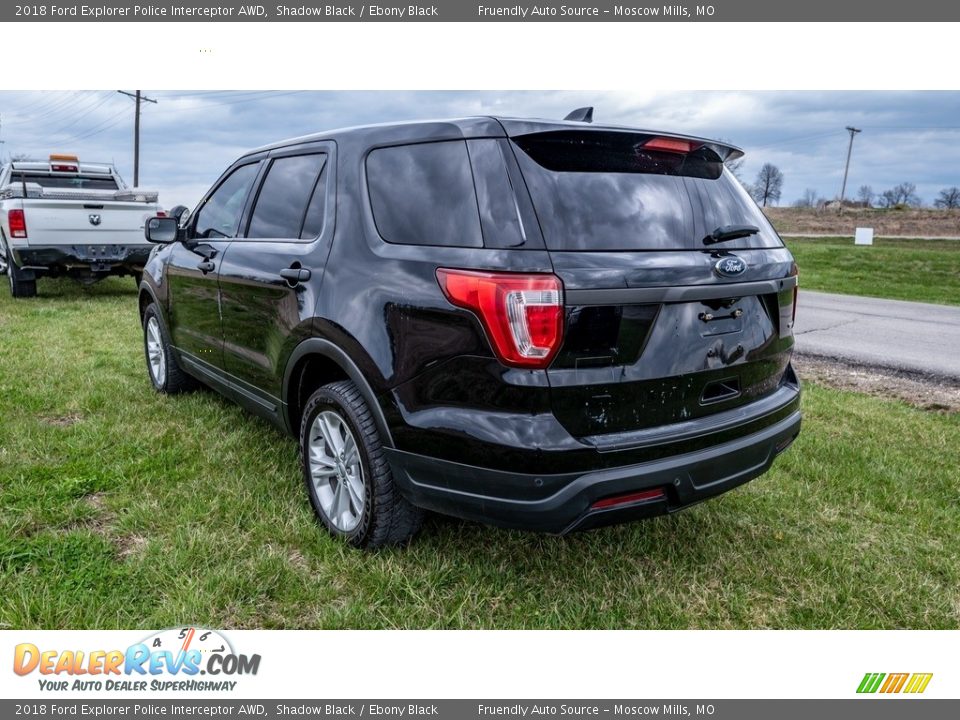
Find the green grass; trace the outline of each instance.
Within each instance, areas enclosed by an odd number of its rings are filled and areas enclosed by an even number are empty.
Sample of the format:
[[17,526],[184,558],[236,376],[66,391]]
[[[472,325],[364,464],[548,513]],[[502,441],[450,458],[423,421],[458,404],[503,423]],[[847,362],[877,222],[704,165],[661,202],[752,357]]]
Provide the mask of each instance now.
[[153,393],[145,373],[132,282],[107,281],[87,292],[69,283],[40,282],[41,299],[14,302],[0,292],[0,628],[158,628],[189,622],[215,627],[332,628],[958,628],[960,619],[960,416],[925,413],[898,403],[808,385],[803,434],[770,473],[743,488],[674,516],[560,538],[506,531],[434,517],[411,548],[370,554],[352,551],[325,536],[314,520],[300,480],[295,443],[209,391],[171,398]]
[[960,240],[914,240],[878,239],[873,246],[854,246],[851,238],[786,239],[786,244],[794,255],[799,266],[801,287],[819,291],[934,303],[960,305]]

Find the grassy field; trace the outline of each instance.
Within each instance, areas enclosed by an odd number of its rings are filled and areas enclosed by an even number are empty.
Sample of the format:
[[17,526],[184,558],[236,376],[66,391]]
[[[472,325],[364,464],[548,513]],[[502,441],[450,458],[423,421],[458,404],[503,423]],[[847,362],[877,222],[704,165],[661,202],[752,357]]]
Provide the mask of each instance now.
[[15,302],[0,295],[0,628],[160,628],[188,622],[214,627],[345,628],[957,628],[960,624],[960,415],[926,413],[889,400],[807,386],[804,433],[771,473],[739,490],[675,516],[561,538],[509,532],[434,517],[411,548],[370,555],[348,550],[319,531],[298,476],[296,444],[209,391],[169,399],[152,392],[145,372],[132,281],[109,281],[87,291],[68,283],[40,283],[42,298]]
[[873,227],[877,235],[908,237],[960,237],[960,212],[928,208],[885,209],[875,208],[845,208],[841,214],[835,209],[820,208],[768,207],[763,210],[779,232],[785,234],[835,235],[852,238],[856,227]]
[[786,244],[795,256],[800,269],[801,288],[830,292],[946,304],[960,304],[960,240],[876,240],[873,246],[854,246],[851,238],[792,239],[788,238]]

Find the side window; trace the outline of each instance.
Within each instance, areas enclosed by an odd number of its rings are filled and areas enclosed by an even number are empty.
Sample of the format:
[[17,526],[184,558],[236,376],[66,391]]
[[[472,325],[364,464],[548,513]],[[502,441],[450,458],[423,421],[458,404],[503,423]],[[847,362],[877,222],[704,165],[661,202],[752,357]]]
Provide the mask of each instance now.
[[[326,154],[311,154],[277,158],[271,164],[256,201],[247,233],[247,238],[301,238],[305,220],[313,206],[311,198],[315,197],[319,179],[325,166]],[[322,207],[319,222],[322,228]],[[318,233],[308,237],[315,237]]]
[[388,242],[401,244],[476,247],[483,246],[476,194],[466,142],[460,140],[381,148],[371,151],[366,160],[367,178],[374,221],[382,238]]
[[502,152],[502,141],[498,139],[478,139],[468,141],[468,146],[480,211],[485,247],[506,248],[523,246],[527,239],[519,204],[507,170]]
[[327,180],[329,173],[325,164],[318,179],[308,206],[300,236],[303,239],[316,238],[322,233],[326,215]]
[[225,179],[203,205],[198,214],[194,233],[196,237],[215,238],[231,238],[236,236],[238,230],[245,201],[258,172],[259,163],[252,163],[237,168]]

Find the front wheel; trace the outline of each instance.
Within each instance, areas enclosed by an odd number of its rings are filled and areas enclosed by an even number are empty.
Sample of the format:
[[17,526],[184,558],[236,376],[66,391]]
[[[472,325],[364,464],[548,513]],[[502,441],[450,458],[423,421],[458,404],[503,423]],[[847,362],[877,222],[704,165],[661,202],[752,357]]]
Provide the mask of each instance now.
[[300,454],[303,475],[314,510],[329,532],[356,547],[369,549],[407,544],[422,524],[423,511],[409,503],[400,493],[393,480],[371,412],[355,384],[349,381],[340,381],[323,386],[311,396],[305,408],[300,430]]
[[152,303],[147,308],[143,316],[144,348],[148,373],[155,389],[159,392],[167,394],[179,393],[193,388],[196,382],[180,368],[174,356],[156,305]]

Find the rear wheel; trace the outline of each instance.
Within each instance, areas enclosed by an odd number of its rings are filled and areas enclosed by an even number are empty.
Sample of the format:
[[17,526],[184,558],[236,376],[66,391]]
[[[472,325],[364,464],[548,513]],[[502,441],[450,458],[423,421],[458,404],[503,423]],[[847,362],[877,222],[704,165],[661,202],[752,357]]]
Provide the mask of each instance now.
[[160,393],[173,394],[192,389],[196,382],[180,368],[175,358],[155,304],[151,303],[146,309],[143,320],[144,338],[144,348],[148,373],[155,389]]
[[35,297],[37,293],[36,283],[36,279],[32,272],[28,271],[24,271],[17,267],[15,263],[11,261],[6,264],[11,296],[15,298],[26,298]]
[[353,546],[368,549],[407,544],[422,524],[423,511],[409,503],[400,493],[393,480],[372,415],[355,384],[349,381],[341,381],[323,386],[311,396],[305,408],[300,430],[300,448],[302,471],[312,505],[317,515],[332,535],[343,539]]

